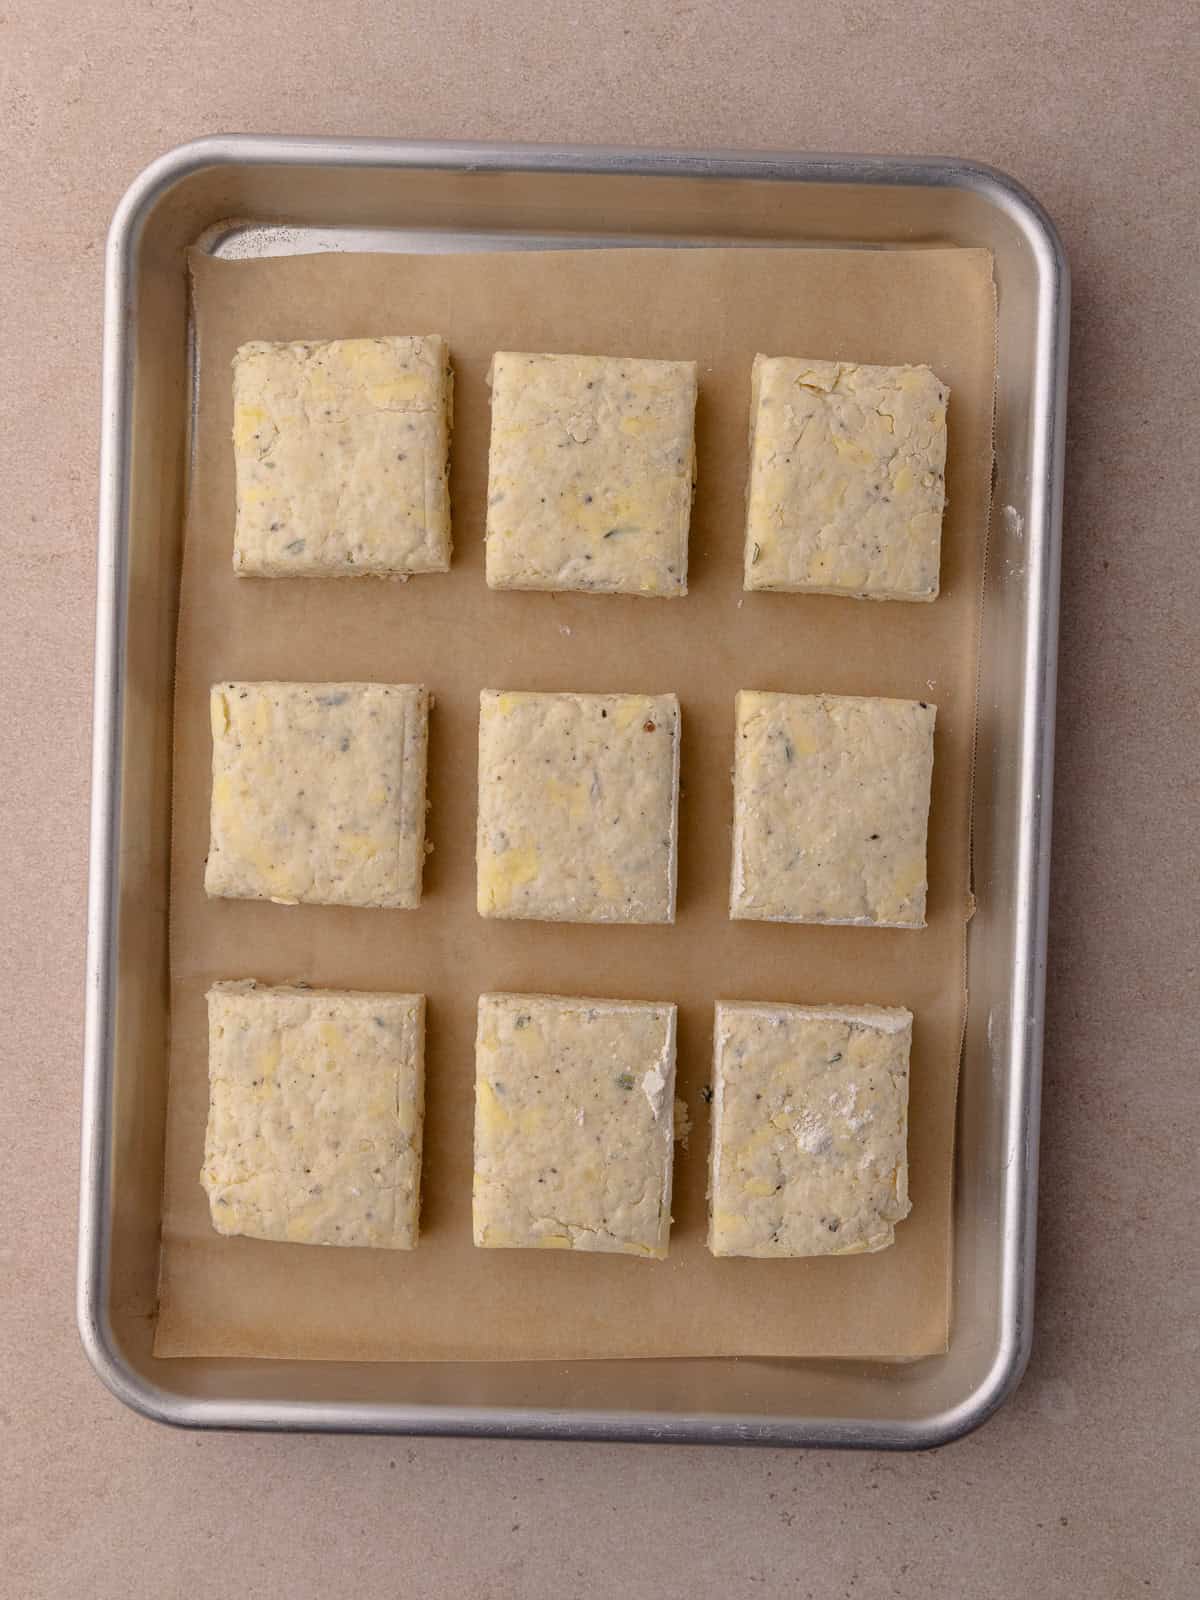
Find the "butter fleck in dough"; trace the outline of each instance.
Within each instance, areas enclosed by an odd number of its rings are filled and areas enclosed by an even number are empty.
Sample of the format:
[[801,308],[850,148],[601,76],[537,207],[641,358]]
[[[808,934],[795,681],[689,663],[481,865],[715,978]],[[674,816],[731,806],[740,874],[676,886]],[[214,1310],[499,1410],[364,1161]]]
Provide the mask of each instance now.
[[480,996],[476,1052],[475,1166],[473,1188],[474,1239],[477,1246],[603,1251],[660,1259],[667,1255],[672,1178],[676,1010],[675,1005],[533,995],[491,994]]
[[491,370],[492,412],[486,538],[486,580],[492,588],[588,591],[666,597],[686,595],[688,533],[694,476],[694,421],[697,363],[609,357],[499,353],[494,356]]
[[936,707],[931,704],[884,698],[793,695],[744,691],[737,695],[735,717],[734,818],[730,913],[735,919],[913,928],[926,925],[927,843]]
[[485,690],[480,696],[477,904],[481,916],[570,922],[669,923],[674,921],[680,713],[676,696],[506,692]]
[[421,685],[262,682],[215,684],[210,695],[213,747],[211,826],[205,886],[209,896],[408,909],[419,905],[425,852],[425,804],[429,694]]
[[907,1182],[907,1113],[912,1014],[901,1008],[721,1003],[716,1008],[709,1197],[709,1249],[717,1256],[790,1257],[855,1254],[882,1250],[894,1243],[895,1225],[910,1212]]
[[297,1243],[411,1249],[417,1244],[423,1117],[424,996],[260,986],[251,980],[216,983],[208,992],[210,1102],[201,1182],[208,1196],[213,1227],[221,1234]]
[[942,518],[945,500],[947,386],[926,366],[866,366],[848,363],[759,356],[755,358],[752,375],[750,473],[748,481],[744,584],[746,590],[802,591],[880,600],[932,601],[938,593]]
[[448,457],[452,401],[452,377],[445,340],[433,335],[287,343],[255,342],[241,346],[234,358],[234,444],[237,490],[234,568],[242,576],[389,576],[403,579],[414,573],[448,571],[451,557]]

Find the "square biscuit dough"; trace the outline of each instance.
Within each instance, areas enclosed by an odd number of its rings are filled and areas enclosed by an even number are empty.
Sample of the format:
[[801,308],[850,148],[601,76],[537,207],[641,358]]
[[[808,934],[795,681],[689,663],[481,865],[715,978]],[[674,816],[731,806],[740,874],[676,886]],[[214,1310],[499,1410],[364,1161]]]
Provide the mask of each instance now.
[[486,576],[491,588],[597,592],[666,597],[686,595],[688,533],[695,470],[694,421],[697,386],[696,363],[628,358],[500,353],[494,355],[491,372],[492,414],[486,535]]
[[881,698],[741,692],[736,701],[733,850],[730,913],[735,919],[913,928],[926,925],[927,843],[936,707],[927,703]]
[[910,1213],[907,1185],[907,1113],[912,1014],[898,1007],[718,1003],[716,1010],[709,1197],[709,1249],[717,1256],[794,1257],[855,1254],[881,1250],[893,1244],[895,1224]]
[[873,366],[757,356],[753,366],[750,476],[748,485],[744,585],[747,590],[801,591],[883,600],[931,601],[937,596],[945,483],[947,386],[926,366]]
[[484,994],[479,1000],[476,1062],[475,1167],[473,1189],[474,1241],[480,1247],[562,1249],[616,1252],[661,1259],[667,1255],[672,1181],[676,1009],[674,1005],[532,995]]
[[210,1104],[201,1182],[208,1196],[213,1227],[221,1234],[297,1243],[411,1249],[417,1244],[423,1115],[424,996],[260,986],[252,981],[217,982],[208,992]]
[[451,557],[448,458],[453,386],[446,344],[439,335],[243,345],[234,356],[234,441],[237,493],[234,569],[240,575],[268,577],[377,575],[404,578],[413,573],[448,571]]
[[421,686],[360,683],[218,683],[210,692],[213,751],[210,845],[204,883],[209,896],[371,907],[412,908],[420,904],[425,847],[428,692]]
[[603,923],[671,923],[675,912],[680,711],[675,695],[619,695],[483,691],[480,702],[477,906],[484,917]]

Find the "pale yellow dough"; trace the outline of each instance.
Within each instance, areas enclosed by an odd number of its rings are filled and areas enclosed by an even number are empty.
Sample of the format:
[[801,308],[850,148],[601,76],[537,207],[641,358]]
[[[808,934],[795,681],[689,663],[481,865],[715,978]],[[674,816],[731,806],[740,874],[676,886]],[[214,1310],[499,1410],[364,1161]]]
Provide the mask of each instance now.
[[243,345],[234,356],[234,444],[237,490],[234,569],[246,576],[393,576],[448,571],[451,557],[448,457],[453,385],[446,344],[438,335]]
[[474,1239],[477,1246],[606,1251],[660,1259],[668,1253],[672,1175],[676,1009],[674,1005],[532,995],[490,994],[479,997],[476,1058],[475,1164],[473,1190]]
[[419,685],[260,682],[215,684],[210,697],[213,746],[211,825],[205,884],[208,895],[336,905],[412,908],[419,904],[425,851],[425,804],[429,694]]
[[680,711],[675,695],[614,695],[483,691],[480,701],[477,902],[481,916],[575,922],[670,923],[675,916]]
[[945,495],[947,386],[926,366],[873,366],[757,355],[753,367],[750,477],[748,484],[744,584],[747,590],[803,591],[884,600],[931,601],[938,594],[941,529]]
[[737,695],[735,717],[734,816],[730,914],[736,919],[919,928],[926,924],[927,844],[936,706],[895,699],[784,694],[743,691]]
[[411,1249],[417,1244],[423,1115],[424,996],[260,986],[250,980],[217,983],[208,991],[210,1104],[201,1182],[208,1196],[213,1227],[221,1234],[297,1243]]
[[687,593],[687,545],[694,473],[696,363],[611,357],[499,353],[494,356],[491,370],[492,414],[486,535],[486,582],[494,588],[588,591],[669,597]]
[[709,1249],[717,1256],[791,1257],[853,1254],[884,1249],[893,1243],[895,1226],[910,1210],[907,1187],[907,1113],[912,1014],[901,1008],[722,1003],[716,1007],[710,1172]]

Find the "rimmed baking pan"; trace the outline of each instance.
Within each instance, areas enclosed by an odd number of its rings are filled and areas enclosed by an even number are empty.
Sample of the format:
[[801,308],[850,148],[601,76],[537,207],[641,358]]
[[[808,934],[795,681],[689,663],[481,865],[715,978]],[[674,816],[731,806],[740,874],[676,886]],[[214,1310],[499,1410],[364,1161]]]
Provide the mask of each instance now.
[[[81,1336],[97,1372],[119,1397],[150,1417],[195,1426],[922,1448],[950,1440],[982,1422],[1020,1381],[1031,1333],[1068,311],[1068,269],[1052,226],[1034,201],[1002,173],[952,160],[409,143],[227,136],[183,146],[147,168],[121,202],[108,237],[78,1305]],[[959,1099],[952,1323],[948,1353],[905,1365],[789,1360],[375,1363],[155,1359],[153,1349],[165,1105],[172,672],[190,412],[188,249],[240,257],[326,249],[470,250],[697,243],[868,247],[983,246],[993,253],[998,303],[995,485],[985,584],[973,828],[974,914],[968,939],[969,1012]]]

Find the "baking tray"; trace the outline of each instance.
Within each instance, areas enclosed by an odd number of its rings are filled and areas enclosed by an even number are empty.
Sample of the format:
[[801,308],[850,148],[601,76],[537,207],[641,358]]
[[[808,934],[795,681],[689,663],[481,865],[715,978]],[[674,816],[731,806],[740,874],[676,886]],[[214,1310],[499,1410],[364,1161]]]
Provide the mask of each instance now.
[[[1001,172],[954,160],[225,136],[182,146],[146,168],[118,206],[107,244],[78,1296],[80,1336],[97,1372],[119,1398],[155,1420],[193,1426],[914,1448],[941,1444],[978,1426],[1020,1382],[1031,1340],[1069,289],[1066,261],[1052,225],[1034,200]],[[951,244],[989,247],[994,256],[999,309],[995,487],[985,583],[973,835],[974,916],[968,934],[969,1009],[959,1101],[949,1352],[903,1366],[839,1361],[722,1359],[545,1363],[355,1363],[153,1357],[165,1108],[172,675],[192,390],[186,250],[241,257],[327,249],[424,251],[702,244],[884,248]]]

